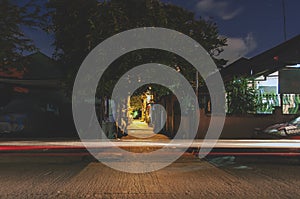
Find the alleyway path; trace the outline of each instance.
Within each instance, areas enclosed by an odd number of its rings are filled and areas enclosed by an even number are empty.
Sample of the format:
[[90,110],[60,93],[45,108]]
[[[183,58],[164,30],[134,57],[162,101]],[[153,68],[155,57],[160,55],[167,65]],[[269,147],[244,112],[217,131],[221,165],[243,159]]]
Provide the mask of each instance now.
[[134,120],[131,125],[128,126],[128,136],[125,136],[121,138],[124,139],[137,139],[150,140],[148,141],[155,140],[166,140],[170,139],[166,136],[161,134],[158,134],[154,133],[153,128],[148,126],[148,124],[144,122],[142,122],[138,120]]

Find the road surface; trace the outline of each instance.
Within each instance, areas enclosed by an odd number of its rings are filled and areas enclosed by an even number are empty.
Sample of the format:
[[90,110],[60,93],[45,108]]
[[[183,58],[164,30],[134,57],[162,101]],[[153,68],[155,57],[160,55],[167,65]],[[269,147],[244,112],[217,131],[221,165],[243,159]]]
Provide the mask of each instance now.
[[[297,156],[275,156],[231,155],[235,153],[222,154],[212,154],[204,159],[199,159],[194,153],[186,153],[175,162],[163,169],[150,173],[132,174],[114,170],[95,160],[91,156],[87,156],[87,151],[82,151],[83,145],[78,142],[70,141],[57,142],[53,141],[30,141],[4,141],[0,142],[1,151],[0,156],[0,198],[102,198],[135,198],[139,199],[146,198],[161,198],[165,199],[174,198],[231,198],[300,198],[300,163]],[[129,134],[132,139],[127,138],[116,142],[122,147],[134,146],[134,150],[145,152],[154,145],[161,148],[160,144],[169,144],[170,140],[166,138],[159,141],[152,136],[155,136],[149,128],[144,135],[139,128],[131,128]],[[266,146],[277,149],[298,145],[297,141],[279,141],[223,140],[218,143],[220,149],[245,146],[261,148]],[[196,140],[195,144],[201,144],[202,140]],[[100,144],[92,143],[98,147],[105,147]],[[10,151],[18,147],[23,147],[16,151]],[[112,157],[108,150],[106,156]],[[133,163],[138,166],[139,162]],[[121,161],[116,163],[123,164]],[[111,161],[116,161],[112,158]]]
[[218,157],[210,158],[209,161],[201,160],[190,154],[186,154],[177,161],[171,165],[161,170],[150,173],[140,174],[130,174],[114,170],[100,163],[93,161],[83,161],[76,157],[37,157],[33,158],[17,157],[11,157],[1,158],[0,171],[0,198],[116,198],[199,198],[300,198],[300,192],[299,188],[300,180],[299,162],[291,160],[269,160],[255,162],[257,159],[246,158],[239,160],[232,156]]

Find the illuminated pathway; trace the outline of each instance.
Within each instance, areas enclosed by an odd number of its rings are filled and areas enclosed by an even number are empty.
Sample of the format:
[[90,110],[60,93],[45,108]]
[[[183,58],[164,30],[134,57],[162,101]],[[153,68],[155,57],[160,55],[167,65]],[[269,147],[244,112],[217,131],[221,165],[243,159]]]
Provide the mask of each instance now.
[[151,140],[168,140],[168,137],[164,136],[166,135],[158,134],[154,133],[152,127],[149,127],[147,123],[136,120],[134,120],[132,124],[128,126],[128,136],[122,137],[123,140],[135,139],[140,140],[138,139]]

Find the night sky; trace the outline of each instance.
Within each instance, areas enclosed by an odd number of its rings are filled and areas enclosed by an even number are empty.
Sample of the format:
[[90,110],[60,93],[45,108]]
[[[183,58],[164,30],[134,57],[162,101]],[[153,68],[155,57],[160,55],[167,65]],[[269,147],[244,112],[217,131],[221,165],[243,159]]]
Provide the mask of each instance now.
[[[197,17],[209,18],[216,22],[219,29],[220,34],[228,38],[228,46],[220,56],[232,62],[240,57],[251,57],[271,48],[283,42],[284,42],[283,13],[282,0],[161,0],[164,2],[174,4],[194,12]],[[289,39],[300,34],[300,0],[284,0],[285,4],[286,22],[286,27],[287,39]],[[24,28],[24,32],[33,39],[38,48],[44,53],[51,56],[54,50],[53,44],[53,35],[50,35],[38,30]]]

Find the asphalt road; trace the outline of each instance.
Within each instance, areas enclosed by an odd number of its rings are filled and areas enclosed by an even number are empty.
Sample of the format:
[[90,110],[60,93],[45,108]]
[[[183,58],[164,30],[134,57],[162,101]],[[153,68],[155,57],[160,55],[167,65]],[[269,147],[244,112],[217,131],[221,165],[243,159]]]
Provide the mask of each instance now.
[[0,198],[118,198],[219,198],[300,198],[300,192],[299,188],[300,180],[300,169],[298,160],[294,158],[281,158],[276,157],[260,159],[255,157],[236,157],[232,156],[214,157],[210,157],[206,160],[201,160],[191,154],[186,154],[169,166],[161,170],[149,173],[139,174],[130,174],[114,170],[98,162],[87,159],[83,160],[77,157],[0,157]]

